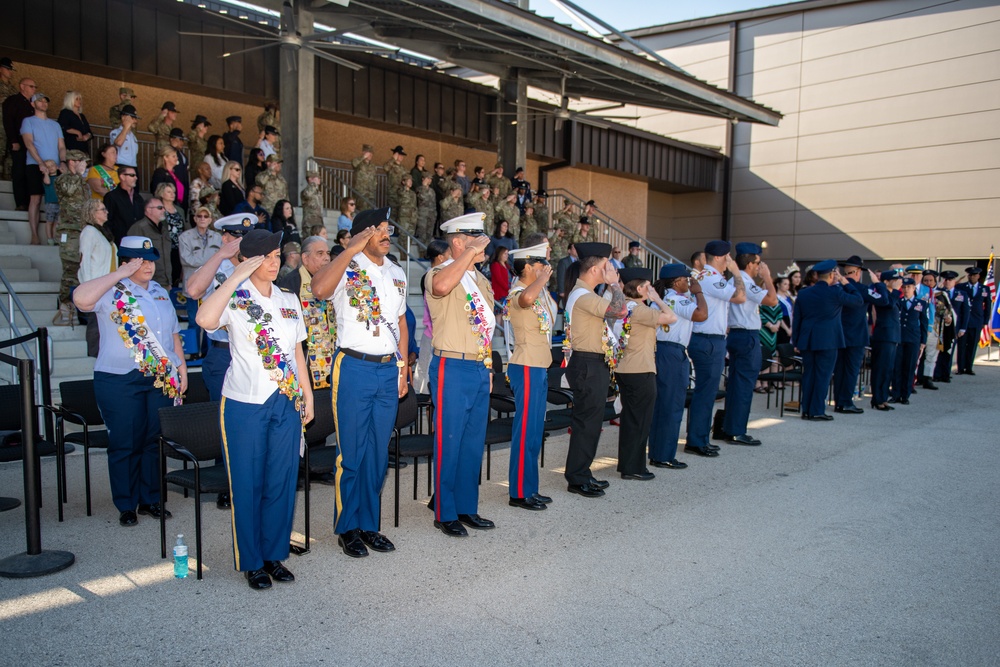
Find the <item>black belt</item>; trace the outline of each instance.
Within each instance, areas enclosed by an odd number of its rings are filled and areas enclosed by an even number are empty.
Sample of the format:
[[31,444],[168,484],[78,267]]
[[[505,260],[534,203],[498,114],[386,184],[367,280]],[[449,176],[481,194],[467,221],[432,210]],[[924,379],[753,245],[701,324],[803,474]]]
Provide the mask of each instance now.
[[759,333],[759,329],[754,329],[735,327],[731,327],[729,333],[736,332]]
[[701,336],[711,338],[725,339],[725,335],[719,334],[712,334],[697,332],[695,332],[691,335],[696,336]]
[[580,351],[573,351],[570,358],[579,356],[578,357],[586,359],[598,359],[602,361],[605,359],[604,353],[599,353]]
[[340,351],[349,356],[364,361],[379,363],[387,363],[395,359],[395,355],[391,354],[387,355],[376,355],[363,353],[347,348],[340,348]]
[[211,340],[212,347],[224,349],[229,349],[231,344],[227,341],[221,341]]
[[671,341],[657,341],[657,345],[660,345],[676,347],[686,351],[686,347],[679,343]]

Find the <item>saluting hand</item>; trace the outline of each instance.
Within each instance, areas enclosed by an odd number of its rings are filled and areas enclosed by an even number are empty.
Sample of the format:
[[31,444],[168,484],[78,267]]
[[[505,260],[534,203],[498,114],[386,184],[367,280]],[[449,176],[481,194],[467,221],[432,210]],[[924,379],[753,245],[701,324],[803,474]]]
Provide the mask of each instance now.
[[120,266],[118,270],[119,275],[124,278],[129,277],[139,270],[144,260],[141,258],[133,258]]
[[230,279],[235,280],[237,285],[241,283],[252,275],[263,263],[265,256],[260,255],[245,260],[236,267]]
[[353,235],[346,249],[352,257],[362,251],[369,241],[374,235],[376,231],[376,226],[369,226],[361,231],[357,234]]
[[762,279],[766,280],[771,278],[771,274],[770,270],[768,266],[765,262],[761,261],[758,266],[758,274]]
[[538,271],[536,275],[536,280],[541,280],[543,284],[547,283],[550,279],[553,273],[551,265],[543,265]]
[[609,260],[604,267],[604,282],[608,285],[618,285],[620,280],[619,274],[617,270]]
[[226,242],[221,246],[219,251],[220,255],[223,259],[231,259],[238,254],[241,242],[241,238],[235,238]]
[[872,283],[880,283],[881,281],[879,275],[872,270],[868,268],[868,273]]
[[467,247],[475,250],[478,254],[483,252],[490,242],[490,238],[486,236],[477,236],[467,243]]

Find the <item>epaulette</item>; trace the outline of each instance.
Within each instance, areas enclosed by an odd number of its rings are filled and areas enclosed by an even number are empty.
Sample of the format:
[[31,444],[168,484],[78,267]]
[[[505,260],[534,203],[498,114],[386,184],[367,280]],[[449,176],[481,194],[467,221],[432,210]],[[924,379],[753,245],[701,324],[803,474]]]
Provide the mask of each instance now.
[[291,289],[284,287],[278,286],[278,289],[283,292],[290,294],[294,294],[294,293]]

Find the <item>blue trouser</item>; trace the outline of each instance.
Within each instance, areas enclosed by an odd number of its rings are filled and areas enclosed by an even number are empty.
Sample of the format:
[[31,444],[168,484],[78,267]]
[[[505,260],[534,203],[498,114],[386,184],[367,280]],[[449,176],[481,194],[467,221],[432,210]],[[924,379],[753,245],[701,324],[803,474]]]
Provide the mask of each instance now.
[[231,363],[231,354],[228,347],[216,347],[209,340],[209,348],[202,365],[202,376],[211,401],[218,401],[222,400],[222,392],[225,376]]
[[712,422],[712,411],[725,363],[726,343],[724,336],[693,333],[688,346],[688,353],[695,372],[695,386],[689,408],[687,430],[687,446],[703,449],[709,446],[709,434]]
[[759,330],[731,329],[726,340],[726,348],[729,354],[729,370],[726,391],[723,431],[729,436],[737,436],[746,434],[756,381],[761,368],[762,359]]
[[334,363],[331,380],[333,409],[335,418],[338,455],[336,460],[334,534],[343,534],[355,529],[378,532],[380,525],[380,498],[388,463],[388,449],[398,410],[398,383],[399,371],[394,360],[386,363],[357,359],[338,351]]
[[203,338],[203,330],[196,324],[196,315],[198,310],[199,304],[198,300],[188,296],[186,299],[186,310],[188,318],[188,329],[195,332],[195,339],[197,342],[197,353],[201,355],[204,351]]
[[432,400],[435,406],[434,443],[435,470],[434,475],[435,503],[435,520],[442,522],[457,520],[457,514],[478,514],[479,474],[482,462],[489,409],[490,370],[482,362],[471,359],[455,359],[433,355],[429,375]]
[[94,371],[94,391],[101,415],[107,427],[109,442],[107,453],[110,485],[114,504],[119,511],[135,511],[139,504],[160,503],[158,439],[160,435],[159,408],[172,406],[172,399],[164,395],[161,389],[154,387],[154,378],[144,376],[138,369],[123,375]]
[[901,343],[897,349],[895,355],[891,395],[896,400],[908,399],[911,394],[920,350],[920,343]]
[[834,349],[827,350],[808,350],[802,351],[803,375],[801,386],[800,413],[809,416],[816,416],[825,415],[827,393],[837,360],[838,350]]
[[690,376],[690,364],[684,347],[678,343],[658,342],[656,346],[656,400],[650,433],[649,448],[649,459],[662,462],[674,460],[676,454],[680,429]]
[[838,352],[834,374],[834,401],[836,407],[843,408],[852,407],[854,394],[857,384],[865,350],[864,346],[854,346],[841,348]]
[[895,358],[898,342],[873,341],[871,357],[871,382],[872,406],[886,403],[890,395],[890,383],[895,364]]
[[228,469],[231,498],[235,568],[241,572],[260,569],[265,561],[280,561],[287,558],[294,514],[300,443],[302,435],[301,419],[292,402],[276,389],[263,404],[246,403],[226,398],[222,399],[220,410],[225,461]]
[[970,322],[965,333],[957,342],[957,370],[966,373],[972,371],[982,331],[984,325]]
[[527,498],[539,492],[539,479],[538,460],[543,437],[548,385],[547,368],[509,364],[507,372],[515,401],[515,407],[509,468],[509,493],[512,498]]

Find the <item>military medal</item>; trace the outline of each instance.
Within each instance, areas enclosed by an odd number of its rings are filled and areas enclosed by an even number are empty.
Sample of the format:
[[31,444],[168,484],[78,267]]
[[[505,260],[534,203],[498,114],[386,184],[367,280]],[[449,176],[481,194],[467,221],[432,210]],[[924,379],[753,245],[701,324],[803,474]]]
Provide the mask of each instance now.
[[181,405],[180,380],[179,374],[170,362],[160,343],[145,324],[146,320],[139,306],[136,298],[123,282],[117,282],[112,296],[114,300],[115,309],[110,314],[110,318],[118,327],[118,331],[126,348],[133,351],[133,359],[145,376],[154,378],[154,387],[162,390],[165,395],[173,399],[175,405]]

